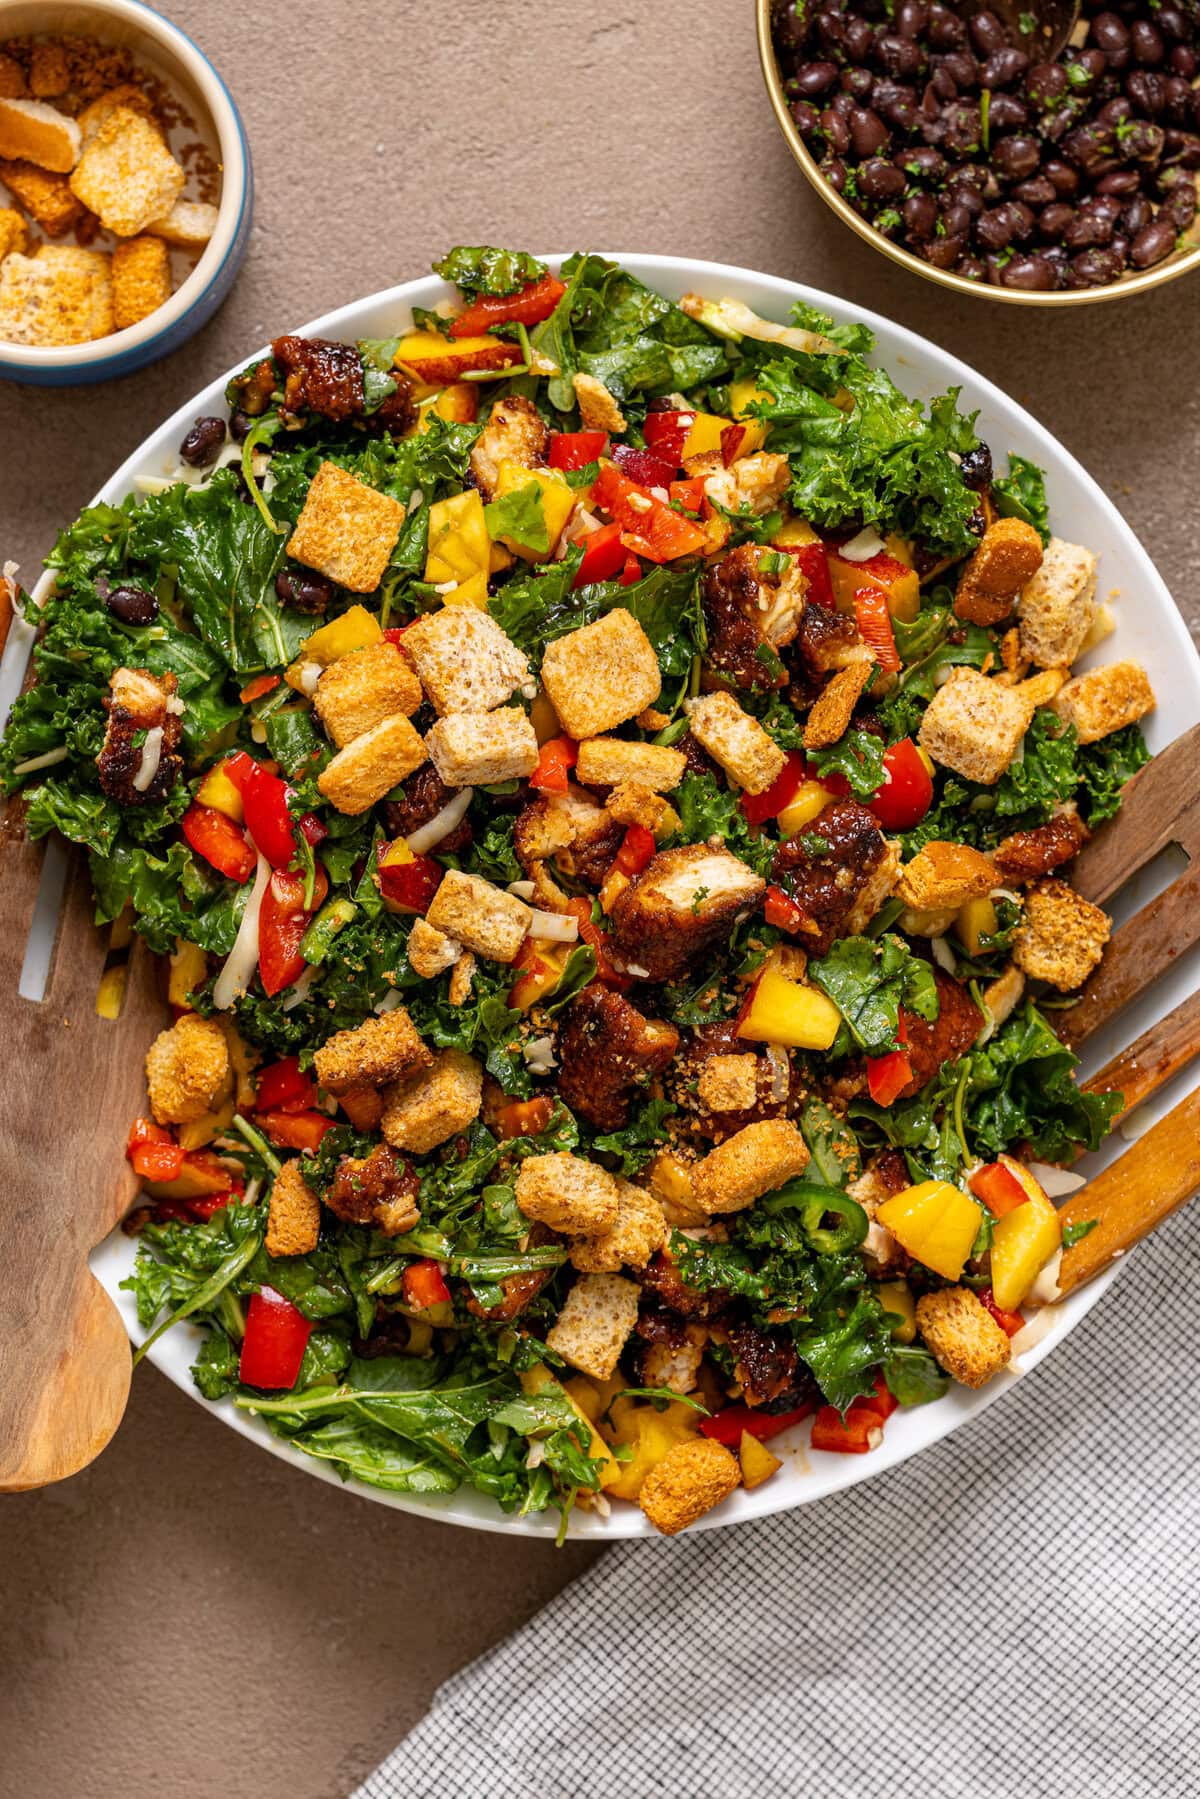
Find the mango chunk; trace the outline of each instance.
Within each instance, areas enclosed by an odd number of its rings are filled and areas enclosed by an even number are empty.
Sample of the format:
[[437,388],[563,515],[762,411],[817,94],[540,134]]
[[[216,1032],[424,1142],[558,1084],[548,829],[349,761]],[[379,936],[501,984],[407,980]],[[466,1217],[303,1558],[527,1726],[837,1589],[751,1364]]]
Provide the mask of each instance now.
[[559,472],[554,470],[531,470],[513,460],[501,460],[495,487],[495,496],[498,501],[521,489],[533,486],[540,490],[541,514],[548,540],[548,548],[521,542],[512,535],[500,533],[497,540],[525,561],[544,562],[552,556],[576,502],[576,494]]
[[957,912],[955,923],[955,932],[970,956],[977,957],[984,953],[981,937],[995,934],[999,925],[995,906],[988,897],[967,900]]
[[189,1009],[188,994],[203,984],[207,973],[207,955],[198,945],[177,937],[176,946],[169,959],[168,990],[168,1001],[171,1006],[183,1010]]
[[545,1364],[538,1364],[522,1373],[519,1378],[522,1389],[526,1394],[534,1396],[552,1387],[563,1393],[586,1430],[587,1454],[603,1464],[600,1475],[601,1490],[613,1490],[623,1470],[608,1445],[599,1434],[592,1420],[573,1394],[560,1382]]
[[892,1325],[892,1338],[895,1343],[906,1344],[913,1342],[916,1334],[916,1314],[914,1297],[906,1281],[894,1280],[879,1283],[876,1290],[880,1302],[885,1312],[897,1315],[902,1322]]
[[196,794],[196,803],[211,807],[221,812],[239,824],[244,822],[243,796],[225,771],[223,764],[217,763],[206,774]]
[[992,1292],[996,1305],[1006,1311],[1016,1311],[1028,1296],[1042,1270],[1061,1245],[1061,1226],[1056,1208],[1026,1167],[1006,1156],[1003,1163],[1019,1179],[1029,1196],[1028,1200],[1000,1218],[993,1224],[991,1254]]
[[816,780],[806,780],[798,787],[794,796],[778,816],[778,825],[781,837],[786,839],[796,835],[814,821],[834,797],[829,789]]
[[876,1211],[877,1221],[889,1231],[913,1258],[950,1281],[959,1279],[977,1236],[983,1215],[979,1206],[958,1188],[945,1181],[925,1181],[906,1189],[885,1201]]
[[606,1487],[615,1497],[636,1500],[648,1475],[675,1445],[698,1434],[700,1415],[695,1408],[678,1401],[671,1402],[660,1411],[653,1404],[620,1397],[613,1401],[608,1412],[609,1424],[603,1427],[608,1443],[633,1447],[632,1459],[619,1465],[619,1475]]
[[738,1035],[747,1040],[815,1050],[827,1050],[833,1043],[841,1024],[841,1013],[833,1002],[818,989],[790,979],[771,966],[764,970],[754,990],[748,1010],[738,1027]]
[[471,489],[434,503],[430,509],[427,556],[424,572],[424,581],[439,585],[448,582],[463,583],[483,573],[485,594],[490,543],[486,527],[482,498],[477,490]]
[[761,1485],[781,1468],[783,1462],[773,1454],[762,1441],[748,1432],[743,1431],[739,1443],[738,1458],[742,1474],[742,1484],[749,1491]]

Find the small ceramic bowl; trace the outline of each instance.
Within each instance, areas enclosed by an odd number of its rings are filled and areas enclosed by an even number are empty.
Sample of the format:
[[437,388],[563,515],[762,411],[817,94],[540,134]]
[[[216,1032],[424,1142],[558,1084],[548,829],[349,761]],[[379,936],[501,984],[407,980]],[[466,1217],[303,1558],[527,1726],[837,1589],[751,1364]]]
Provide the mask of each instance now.
[[163,305],[134,326],[82,344],[51,347],[20,345],[0,340],[0,378],[37,385],[64,386],[97,382],[131,373],[183,345],[211,316],[227,295],[247,250],[252,216],[253,180],[250,153],[239,112],[223,80],[202,52],[181,30],[138,0],[73,0],[70,5],[26,4],[19,0],[0,0],[0,41],[28,35],[85,37],[127,49],[179,99],[221,171],[216,231],[191,270]]

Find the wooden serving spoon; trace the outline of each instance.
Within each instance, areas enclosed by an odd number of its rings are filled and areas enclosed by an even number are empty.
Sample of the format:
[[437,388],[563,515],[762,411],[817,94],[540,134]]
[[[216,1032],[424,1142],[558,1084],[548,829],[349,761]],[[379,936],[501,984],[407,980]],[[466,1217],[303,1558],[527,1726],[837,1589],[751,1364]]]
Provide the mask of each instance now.
[[954,9],[966,21],[984,11],[994,13],[1010,36],[1035,62],[1053,62],[1070,41],[1079,12],[1079,0],[960,0]]

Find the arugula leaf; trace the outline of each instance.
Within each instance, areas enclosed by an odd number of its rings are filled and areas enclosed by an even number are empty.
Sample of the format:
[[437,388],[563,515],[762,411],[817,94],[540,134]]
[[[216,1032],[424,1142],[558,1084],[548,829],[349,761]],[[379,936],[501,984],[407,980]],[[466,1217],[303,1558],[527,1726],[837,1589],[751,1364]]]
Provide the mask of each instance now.
[[689,771],[672,795],[672,801],[680,817],[680,828],[667,847],[701,843],[716,834],[727,848],[762,876],[769,871],[777,845],[763,833],[751,829],[740,806],[737,792],[721,785],[710,775]]
[[896,1048],[900,1007],[904,1006],[926,1020],[936,1019],[939,1010],[936,986],[929,964],[914,956],[902,938],[890,934],[876,940],[861,936],[838,939],[825,957],[809,961],[808,976],[838,1006],[857,1046],[869,1056],[881,1056]]
[[1003,516],[1016,517],[1034,526],[1040,534],[1043,544],[1048,544],[1050,537],[1048,505],[1045,491],[1044,470],[1034,462],[1010,451],[1008,455],[1008,476],[993,479],[991,487],[992,498],[998,512]]
[[884,1376],[890,1391],[902,1407],[922,1405],[942,1397],[949,1388],[950,1380],[927,1350],[916,1345],[892,1345],[884,1356]]
[[484,293],[495,296],[504,296],[515,293],[547,273],[549,267],[529,253],[486,246],[458,246],[432,264],[433,272],[468,293]]
[[880,1302],[872,1292],[860,1290],[850,1311],[831,1303],[820,1310],[806,1329],[793,1329],[795,1345],[818,1382],[827,1402],[844,1413],[854,1398],[873,1390],[872,1372],[885,1354],[888,1332]]
[[801,1177],[801,1182],[807,1184],[817,1183],[842,1191],[862,1173],[862,1161],[857,1141],[849,1126],[833,1112],[824,1101],[814,1095],[807,1097],[798,1122],[801,1133],[810,1152],[810,1160]]

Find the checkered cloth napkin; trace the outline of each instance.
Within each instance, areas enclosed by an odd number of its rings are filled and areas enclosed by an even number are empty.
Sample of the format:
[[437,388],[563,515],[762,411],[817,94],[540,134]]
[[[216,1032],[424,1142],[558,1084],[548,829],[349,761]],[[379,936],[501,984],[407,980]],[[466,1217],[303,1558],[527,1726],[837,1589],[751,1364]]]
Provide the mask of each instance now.
[[424,1719],[358,1791],[354,1799],[866,1799],[1194,1799],[1200,1792],[1200,1420],[1193,1383],[1200,1318],[1200,1234],[1185,1211],[1138,1251],[1111,1292],[1058,1351],[986,1414],[906,1465],[811,1507],[729,1531],[617,1546],[522,1629],[444,1684]]

